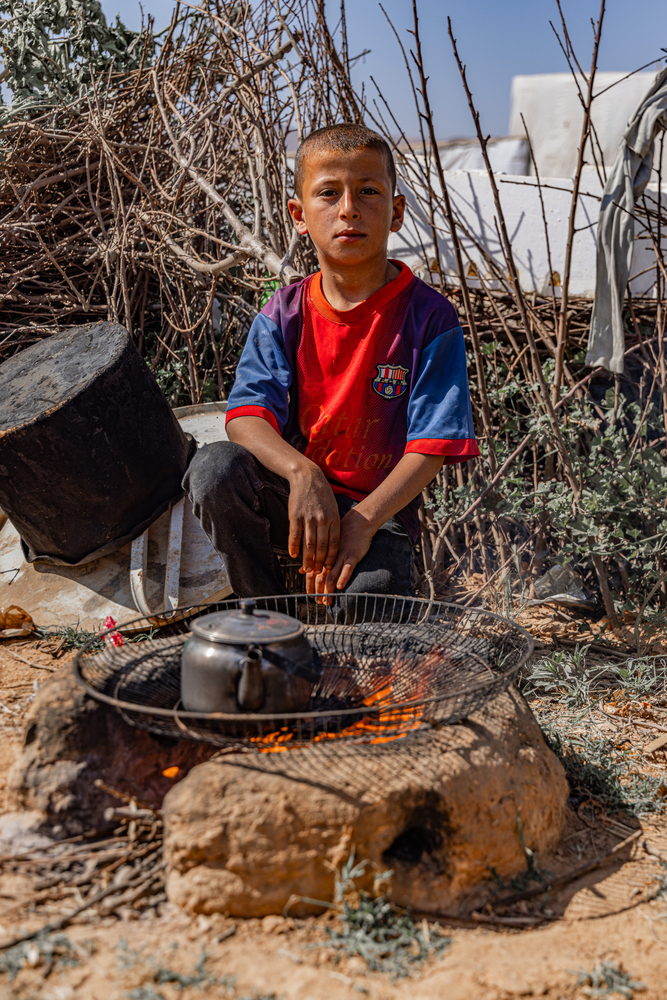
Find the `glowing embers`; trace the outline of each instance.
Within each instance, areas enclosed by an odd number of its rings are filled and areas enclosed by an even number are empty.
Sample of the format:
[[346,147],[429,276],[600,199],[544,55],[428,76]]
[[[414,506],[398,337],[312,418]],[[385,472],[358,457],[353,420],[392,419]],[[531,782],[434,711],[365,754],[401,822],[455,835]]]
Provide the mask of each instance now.
[[[308,742],[312,744],[339,740],[369,744],[379,744],[401,739],[424,724],[424,694],[428,689],[428,677],[430,670],[442,662],[443,655],[441,650],[433,650],[414,671],[412,678],[406,677],[402,657],[386,674],[387,664],[375,664],[378,674],[379,687],[364,697],[360,698],[356,715],[365,708],[370,710],[348,725],[341,725],[340,716],[332,717],[330,728],[325,721],[323,730],[313,734]],[[283,752],[305,745],[294,728],[286,725],[274,732],[259,736],[250,736],[249,741],[260,753]],[[329,668],[334,677],[329,682],[334,689],[341,680],[341,675],[353,670],[358,664],[347,664],[347,670],[338,663]],[[327,686],[326,667],[323,687]]]

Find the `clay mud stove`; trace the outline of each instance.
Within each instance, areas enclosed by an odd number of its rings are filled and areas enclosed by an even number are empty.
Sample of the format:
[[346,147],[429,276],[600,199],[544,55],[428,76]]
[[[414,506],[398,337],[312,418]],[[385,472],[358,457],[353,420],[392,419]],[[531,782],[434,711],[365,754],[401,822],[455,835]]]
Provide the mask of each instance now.
[[[562,767],[546,744],[529,707],[512,683],[533,648],[530,636],[513,623],[482,610],[423,600],[367,596],[327,608],[304,596],[258,599],[254,608],[231,601],[179,611],[176,616],[126,625],[123,645],[91,643],[78,654],[73,669],[61,670],[38,691],[29,714],[23,749],[10,774],[10,803],[16,829],[80,843],[95,833],[111,846],[120,833],[130,839],[115,849],[120,859],[143,853],[150,863],[138,885],[116,890],[115,901],[153,895],[167,900],[192,913],[245,917],[322,912],[312,900],[332,900],[335,876],[351,855],[368,862],[358,886],[369,889],[375,877],[391,869],[387,893],[398,905],[432,915],[479,904],[488,890],[490,868],[506,879],[526,868],[526,847],[543,854],[557,844],[564,819],[568,790]],[[260,657],[264,702],[257,698],[253,711],[236,704],[233,711],[188,711],[182,706],[181,653],[213,615],[234,625],[242,657],[231,682],[239,699],[250,648]],[[301,711],[265,711],[272,675],[284,673],[288,652],[269,630],[289,621],[312,652],[308,702]],[[253,633],[238,637],[249,621]]]

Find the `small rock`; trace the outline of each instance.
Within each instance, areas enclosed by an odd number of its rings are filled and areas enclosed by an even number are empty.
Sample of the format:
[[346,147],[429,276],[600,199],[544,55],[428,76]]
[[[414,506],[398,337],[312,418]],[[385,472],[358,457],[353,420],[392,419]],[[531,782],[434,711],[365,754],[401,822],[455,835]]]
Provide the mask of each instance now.
[[130,878],[134,871],[131,865],[122,865],[114,874],[112,881],[112,885],[122,887],[126,881]]
[[38,850],[52,846],[53,840],[40,832],[44,825],[44,817],[42,813],[36,810],[28,811],[22,811],[15,812],[6,812],[0,819],[0,853],[5,854],[21,853],[32,850]]
[[275,914],[264,917],[261,922],[262,929],[266,934],[277,933],[284,933],[288,929],[284,926],[286,922],[282,916],[276,915]]
[[212,926],[212,921],[207,917],[200,913],[197,922],[199,930],[203,933],[207,933],[211,930]]
[[31,968],[35,968],[41,963],[41,955],[39,949],[32,943],[27,946],[25,957],[25,964]]
[[351,956],[345,964],[345,972],[351,976],[365,975],[367,971],[367,964],[361,956]]

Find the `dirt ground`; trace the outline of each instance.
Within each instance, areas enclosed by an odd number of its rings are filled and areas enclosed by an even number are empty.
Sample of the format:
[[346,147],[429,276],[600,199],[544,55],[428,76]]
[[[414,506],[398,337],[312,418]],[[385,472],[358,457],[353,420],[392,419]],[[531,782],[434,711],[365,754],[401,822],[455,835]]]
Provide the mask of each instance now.
[[[481,917],[500,922],[478,925],[449,920],[439,923],[451,940],[439,959],[428,962],[408,977],[393,982],[388,974],[371,972],[359,956],[337,958],[333,949],[325,946],[332,918],[240,920],[219,916],[192,919],[165,901],[148,910],[123,910],[123,916],[100,917],[87,911],[61,932],[55,955],[48,959],[35,946],[19,968],[0,975],[0,1000],[161,1000],[228,997],[237,1000],[348,1000],[361,994],[377,1000],[441,1000],[502,1000],[530,996],[557,998],[640,995],[648,1000],[667,998],[667,895],[659,895],[667,869],[643,849],[644,839],[667,856],[667,820],[657,813],[644,826],[643,835],[603,867],[553,893],[543,911],[533,901],[517,904],[510,919],[526,921],[525,929],[502,925],[503,916],[482,912]],[[0,643],[0,813],[7,810],[6,774],[20,747],[22,719],[37,685],[44,683],[48,673],[25,664],[12,653],[52,671],[72,654],[56,661],[37,643],[29,642]],[[539,860],[543,868],[556,874],[589,862],[641,826],[637,820],[624,813],[609,814],[579,809],[579,816],[573,812],[557,852]],[[0,940],[35,929],[65,913],[72,903],[62,900],[51,906],[24,905],[35,892],[30,878],[15,869],[0,881]],[[626,972],[624,993],[581,976],[605,965]],[[544,640],[549,633],[546,613],[539,632]],[[429,934],[437,934],[433,918],[429,916]],[[657,735],[646,730],[647,741]]]

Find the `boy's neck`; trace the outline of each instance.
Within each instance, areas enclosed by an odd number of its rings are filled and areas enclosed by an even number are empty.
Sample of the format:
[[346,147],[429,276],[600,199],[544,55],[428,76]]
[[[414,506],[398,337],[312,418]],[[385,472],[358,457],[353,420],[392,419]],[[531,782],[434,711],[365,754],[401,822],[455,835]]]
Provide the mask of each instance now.
[[320,263],[322,278],[322,291],[330,306],[337,311],[343,312],[353,309],[400,274],[400,269],[384,256],[380,259],[353,265],[342,265],[320,258]]

